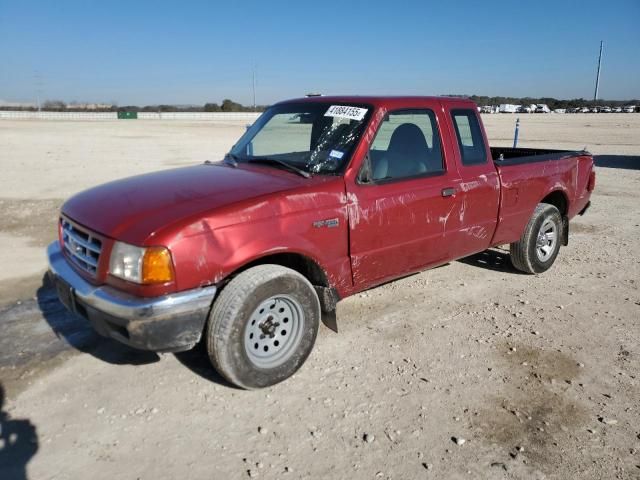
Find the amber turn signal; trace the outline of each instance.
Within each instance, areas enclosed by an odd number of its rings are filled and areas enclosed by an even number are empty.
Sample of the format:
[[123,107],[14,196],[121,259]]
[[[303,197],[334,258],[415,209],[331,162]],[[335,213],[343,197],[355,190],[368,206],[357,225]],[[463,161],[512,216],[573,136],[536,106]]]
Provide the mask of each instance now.
[[142,284],[166,283],[174,280],[174,272],[172,262],[171,255],[168,249],[164,247],[150,247],[145,250],[142,265]]

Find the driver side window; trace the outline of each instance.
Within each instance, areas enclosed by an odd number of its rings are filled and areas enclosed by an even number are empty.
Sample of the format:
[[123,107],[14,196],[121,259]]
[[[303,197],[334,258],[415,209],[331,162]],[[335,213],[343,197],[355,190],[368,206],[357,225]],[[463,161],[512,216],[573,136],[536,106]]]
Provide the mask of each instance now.
[[406,110],[390,112],[379,127],[369,153],[371,177],[374,182],[379,182],[431,174],[444,171],[440,139],[434,113],[430,110]]

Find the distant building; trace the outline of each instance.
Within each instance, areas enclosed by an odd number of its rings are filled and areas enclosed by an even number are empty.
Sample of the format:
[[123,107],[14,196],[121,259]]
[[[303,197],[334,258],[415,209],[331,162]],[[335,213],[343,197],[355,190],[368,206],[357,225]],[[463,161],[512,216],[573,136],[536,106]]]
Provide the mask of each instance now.
[[37,107],[36,103],[30,102],[11,102],[0,99],[0,108],[35,108]]
[[71,103],[66,105],[66,109],[89,110],[99,110],[110,109],[114,106],[110,104],[98,103]]
[[521,105],[509,104],[500,104],[499,107],[499,112],[502,113],[516,113],[520,111],[521,107]]

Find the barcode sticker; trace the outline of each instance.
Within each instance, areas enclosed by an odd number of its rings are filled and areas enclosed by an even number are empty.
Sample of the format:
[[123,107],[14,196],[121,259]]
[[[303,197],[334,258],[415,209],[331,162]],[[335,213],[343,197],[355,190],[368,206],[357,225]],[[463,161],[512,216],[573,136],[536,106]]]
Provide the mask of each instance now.
[[333,117],[346,118],[360,121],[363,119],[368,110],[369,109],[349,106],[333,105],[332,104],[324,115],[324,116]]

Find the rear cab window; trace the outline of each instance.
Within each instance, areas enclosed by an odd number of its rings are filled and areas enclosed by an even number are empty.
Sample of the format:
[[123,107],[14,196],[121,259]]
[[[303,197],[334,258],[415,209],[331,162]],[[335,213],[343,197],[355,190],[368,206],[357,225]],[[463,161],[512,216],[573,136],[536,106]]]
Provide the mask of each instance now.
[[452,120],[455,131],[461,157],[462,165],[469,166],[483,164],[487,162],[487,157],[486,148],[479,121],[477,117],[476,112],[470,109],[453,109],[451,113]]

